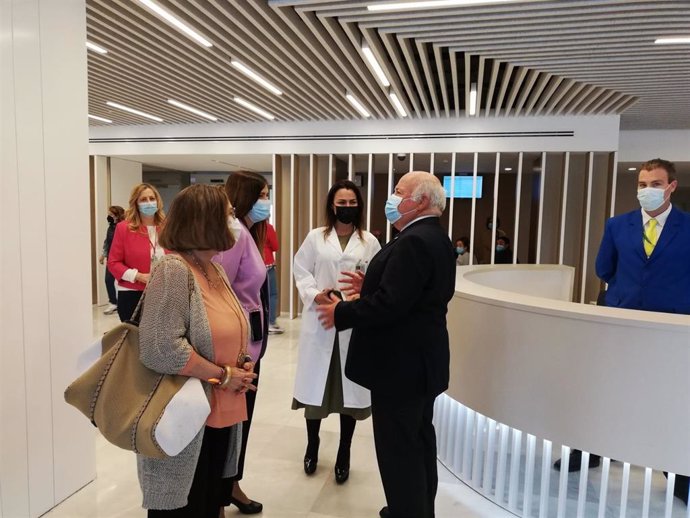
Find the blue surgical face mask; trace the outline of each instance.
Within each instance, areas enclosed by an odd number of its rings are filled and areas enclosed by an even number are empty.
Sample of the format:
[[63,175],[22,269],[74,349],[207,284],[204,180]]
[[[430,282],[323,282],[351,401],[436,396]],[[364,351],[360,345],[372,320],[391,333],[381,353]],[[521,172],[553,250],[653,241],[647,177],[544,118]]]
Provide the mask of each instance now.
[[507,248],[503,245],[496,245],[496,250],[497,252],[501,252],[505,250]]
[[156,200],[151,202],[146,202],[138,203],[138,208],[140,213],[147,216],[151,216],[155,215],[158,209]]
[[385,214],[388,221],[392,224],[398,221],[401,217],[414,211],[416,208],[410,210],[400,214],[398,207],[407,198],[403,198],[400,196],[395,194],[391,194],[388,199],[385,206]]
[[265,220],[269,218],[271,209],[271,200],[260,199],[255,202],[252,208],[247,215],[253,223],[257,223]]
[[642,209],[648,212],[654,211],[660,208],[666,200],[665,195],[665,189],[649,187],[637,190],[637,197]]
[[460,255],[464,254],[465,252],[465,248],[463,247],[456,247],[456,252]]

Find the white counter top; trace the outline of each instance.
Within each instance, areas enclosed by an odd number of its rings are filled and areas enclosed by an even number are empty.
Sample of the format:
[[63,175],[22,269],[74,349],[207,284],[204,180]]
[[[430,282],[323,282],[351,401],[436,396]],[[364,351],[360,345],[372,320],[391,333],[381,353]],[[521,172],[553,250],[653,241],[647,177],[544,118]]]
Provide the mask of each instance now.
[[451,379],[448,395],[470,408],[497,421],[544,439],[642,466],[690,475],[690,316],[617,309],[568,302],[572,291],[572,268],[554,265],[496,265],[458,267],[456,293],[449,307],[448,324],[451,343]]

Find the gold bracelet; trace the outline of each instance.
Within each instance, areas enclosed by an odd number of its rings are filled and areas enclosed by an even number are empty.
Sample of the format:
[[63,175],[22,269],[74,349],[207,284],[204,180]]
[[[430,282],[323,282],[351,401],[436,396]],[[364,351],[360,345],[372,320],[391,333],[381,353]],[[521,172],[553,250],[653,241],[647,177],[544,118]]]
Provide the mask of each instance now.
[[230,366],[226,365],[222,367],[224,371],[224,374],[218,387],[222,389],[228,386],[230,383],[232,376],[232,370]]

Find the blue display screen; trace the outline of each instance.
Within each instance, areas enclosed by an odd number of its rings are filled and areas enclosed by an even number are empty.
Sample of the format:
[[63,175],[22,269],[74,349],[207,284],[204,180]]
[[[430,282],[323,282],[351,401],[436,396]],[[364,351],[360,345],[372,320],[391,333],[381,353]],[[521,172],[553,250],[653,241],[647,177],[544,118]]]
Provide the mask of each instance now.
[[[455,176],[454,197],[457,198],[472,198],[473,184],[473,176]],[[482,197],[483,185],[483,177],[478,175],[476,179],[476,198],[478,199]],[[446,197],[451,198],[451,176],[444,176],[443,181],[444,189],[446,193]]]

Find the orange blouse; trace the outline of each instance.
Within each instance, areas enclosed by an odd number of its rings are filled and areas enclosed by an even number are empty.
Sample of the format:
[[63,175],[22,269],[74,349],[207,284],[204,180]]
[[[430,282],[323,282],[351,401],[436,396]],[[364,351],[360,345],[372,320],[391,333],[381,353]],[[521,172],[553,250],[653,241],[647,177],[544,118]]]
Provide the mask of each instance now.
[[[216,364],[236,367],[239,353],[247,350],[248,338],[248,324],[246,316],[234,293],[225,283],[214,288],[209,287],[207,280],[200,272],[193,268],[193,272],[198,285],[200,286],[210,328]],[[211,403],[211,412],[207,420],[206,425],[213,428],[221,428],[231,426],[239,422],[247,420],[246,397],[244,393],[239,393],[231,389],[222,390],[214,388],[212,392]],[[197,353],[193,352],[187,364],[180,373],[185,375],[193,364],[201,361]]]

